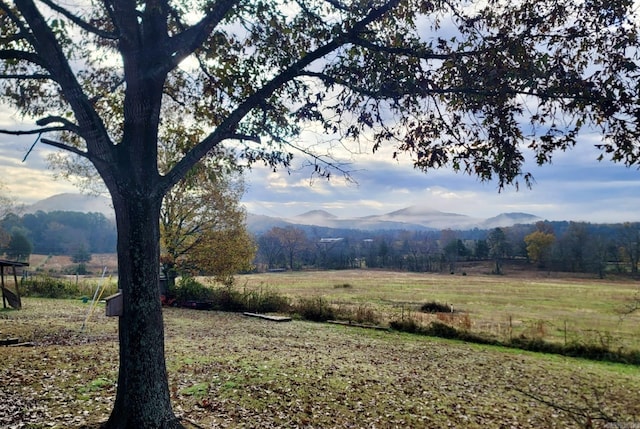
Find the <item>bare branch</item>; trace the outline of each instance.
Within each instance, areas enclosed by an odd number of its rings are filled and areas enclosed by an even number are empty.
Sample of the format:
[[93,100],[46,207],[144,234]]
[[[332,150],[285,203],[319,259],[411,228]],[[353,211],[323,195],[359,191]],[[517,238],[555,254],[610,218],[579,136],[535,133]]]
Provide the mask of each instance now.
[[[125,83],[125,79],[120,79],[117,83],[108,88],[107,93],[111,93],[115,92],[116,89],[121,86]],[[94,103],[98,101],[103,98],[103,95],[98,94],[88,100],[92,103]]]
[[328,3],[337,9],[343,11],[347,12],[351,12],[352,10],[344,4],[341,2],[337,0],[324,0]]
[[40,140],[43,143],[56,148],[71,152],[77,155],[86,158],[90,158],[88,153],[77,148],[64,143],[44,138]]
[[79,17],[75,15],[68,10],[49,0],[39,0],[45,4],[53,10],[63,15],[84,30],[88,32],[103,38],[111,40],[117,40],[118,34],[102,30],[94,26],[83,20]]
[[259,136],[248,135],[244,134],[233,134],[229,136],[229,139],[249,141],[251,141],[255,143],[261,143],[261,140]]
[[15,49],[5,49],[0,51],[0,60],[12,60],[16,59],[19,60],[24,60],[38,65],[44,67],[45,63],[41,57],[33,53]]
[[24,74],[26,75],[18,74],[0,74],[0,79],[19,79],[24,80],[28,79],[39,80],[47,80],[52,79],[52,76],[48,74],[32,73],[34,74]]
[[12,130],[0,129],[0,134],[15,135],[29,135],[40,134],[50,132],[71,131],[65,127],[46,127],[30,130]]
[[419,58],[427,60],[431,60],[435,59],[440,60],[446,60],[458,57],[473,56],[479,53],[475,51],[463,52],[462,53],[458,52],[450,54],[437,54],[431,51],[426,50],[401,47],[381,46],[359,37],[354,37],[350,40],[353,44],[375,52],[380,52],[395,55],[401,55],[415,58]]
[[205,40],[233,7],[238,3],[238,0],[223,0],[216,2],[214,9],[208,13],[201,21],[177,35],[171,38],[168,48],[168,54],[172,56],[173,60],[171,68],[175,67],[185,58],[192,54]]
[[78,126],[67,119],[63,117],[59,116],[50,116],[48,117],[42,118],[37,121],[36,120],[36,124],[40,126],[45,126],[56,122],[64,124],[66,130],[79,134],[80,132]]

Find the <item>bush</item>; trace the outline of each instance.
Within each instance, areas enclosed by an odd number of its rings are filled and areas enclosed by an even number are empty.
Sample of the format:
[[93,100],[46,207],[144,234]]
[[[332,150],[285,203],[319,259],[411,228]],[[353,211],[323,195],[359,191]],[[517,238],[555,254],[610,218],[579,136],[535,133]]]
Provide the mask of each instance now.
[[459,339],[460,335],[457,329],[453,327],[443,323],[433,321],[429,326],[424,333],[431,336],[450,339]]
[[183,277],[178,282],[177,286],[169,291],[169,295],[176,300],[179,305],[190,303],[190,307],[232,312],[238,312],[247,311],[260,313],[277,312],[289,312],[290,306],[288,298],[266,288],[239,290],[232,286],[226,286],[211,288],[199,282],[192,277]]
[[404,318],[400,320],[394,320],[390,322],[390,327],[395,330],[403,332],[412,333],[423,333],[422,327],[417,323],[415,319],[411,318]]
[[296,313],[300,315],[303,319],[318,322],[326,322],[324,321],[335,319],[335,311],[325,299],[321,297],[312,297],[314,298],[302,299],[295,308]]
[[21,281],[21,289],[20,291],[23,296],[29,296],[51,298],[69,298],[81,296],[81,292],[75,282],[71,282],[64,279],[60,279],[47,276],[33,276]]
[[288,312],[290,309],[290,303],[288,298],[268,288],[250,289],[245,289],[241,297],[246,311],[258,313],[281,312]]
[[178,282],[176,286],[169,291],[169,294],[179,302],[196,301],[210,301],[212,298],[212,291],[193,277],[182,277]]
[[220,311],[237,312],[246,311],[247,308],[241,293],[237,290],[230,286],[225,286],[211,290],[212,309]]
[[335,320],[343,320],[359,324],[374,325],[379,325],[381,317],[374,308],[366,304],[358,304],[357,306],[342,304],[333,308],[334,316]]
[[452,312],[452,307],[447,304],[442,304],[434,301],[425,303],[421,306],[420,310],[425,313],[448,313]]
[[343,284],[338,284],[334,285],[334,288],[337,289],[344,288],[342,289],[347,289],[352,288],[352,285],[348,283],[341,283]]

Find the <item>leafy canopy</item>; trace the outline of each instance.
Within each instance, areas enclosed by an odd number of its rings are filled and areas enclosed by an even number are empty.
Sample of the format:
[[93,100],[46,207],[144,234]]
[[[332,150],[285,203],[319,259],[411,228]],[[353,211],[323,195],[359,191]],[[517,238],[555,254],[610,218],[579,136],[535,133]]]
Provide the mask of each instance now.
[[[0,1],[0,60],[0,89],[3,99],[28,118],[37,118],[38,127],[20,132],[47,136],[41,142],[66,149],[91,161],[110,188],[120,186],[115,178],[128,175],[149,186],[149,192],[163,194],[210,151],[229,151],[242,163],[263,162],[271,166],[288,165],[295,150],[314,155],[319,173],[329,173],[334,162],[294,139],[307,126],[346,140],[367,139],[375,150],[386,144],[397,153],[410,152],[416,167],[425,170],[448,165],[487,180],[496,178],[501,186],[532,177],[521,169],[526,151],[531,149],[539,163],[551,162],[552,152],[575,146],[580,130],[600,131],[602,156],[633,166],[640,160],[638,140],[638,48],[636,4],[629,0],[565,0],[522,2],[494,1],[479,2],[426,0],[221,0],[56,2],[52,0]],[[188,127],[200,130],[202,137],[189,140],[183,157],[168,172],[157,173],[157,135],[177,118]],[[135,153],[142,153],[150,165],[131,172]],[[175,113],[165,119],[161,110]]]

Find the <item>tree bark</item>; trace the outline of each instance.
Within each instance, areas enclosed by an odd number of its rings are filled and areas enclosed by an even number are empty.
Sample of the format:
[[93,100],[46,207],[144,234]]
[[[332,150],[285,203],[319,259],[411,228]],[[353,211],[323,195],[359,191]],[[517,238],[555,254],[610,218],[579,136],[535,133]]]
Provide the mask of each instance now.
[[123,313],[119,321],[120,361],[116,400],[110,418],[104,427],[109,429],[170,428],[183,427],[172,412],[164,352],[164,331],[159,289],[159,216],[162,199],[136,191],[123,195],[112,195],[116,216],[118,235],[118,268],[119,286],[123,294]]

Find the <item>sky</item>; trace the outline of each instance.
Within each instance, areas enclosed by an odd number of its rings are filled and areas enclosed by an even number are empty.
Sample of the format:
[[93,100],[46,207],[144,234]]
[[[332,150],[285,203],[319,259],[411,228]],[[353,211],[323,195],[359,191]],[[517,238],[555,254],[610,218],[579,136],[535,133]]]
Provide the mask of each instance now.
[[[383,214],[413,206],[466,215],[476,218],[488,218],[503,213],[518,212],[532,214],[548,220],[568,220],[598,223],[640,221],[640,170],[606,161],[597,162],[598,151],[594,148],[595,138],[587,136],[572,150],[555,154],[553,164],[543,166],[527,165],[526,170],[532,172],[536,181],[531,189],[521,186],[518,191],[513,186],[499,191],[495,182],[481,182],[475,178],[446,169],[435,170],[426,173],[413,169],[407,157],[394,161],[389,153],[369,154],[365,147],[361,155],[350,155],[348,160],[351,180],[346,182],[338,173],[329,180],[313,177],[311,169],[299,166],[304,160],[300,157],[294,158],[294,166],[290,171],[280,170],[275,173],[264,167],[256,166],[245,176],[247,190],[242,200],[249,213],[278,217],[290,218],[312,210],[323,210],[342,218],[350,218]],[[77,188],[65,180],[54,180],[52,171],[47,168],[46,155],[51,152],[45,145],[38,144],[23,163],[24,157],[35,138],[0,135],[0,183],[4,184],[6,192],[20,203],[29,204],[59,193],[78,192]],[[0,125],[8,120],[6,115],[0,115]]]
[[[302,159],[296,158],[291,171],[280,170],[275,173],[264,167],[255,166],[246,176],[246,192],[242,201],[249,213],[288,218],[313,210],[325,210],[339,217],[348,218],[383,214],[413,206],[466,215],[476,218],[488,218],[504,213],[518,212],[531,214],[549,220],[568,220],[600,223],[611,222],[640,221],[640,170],[606,161],[597,162],[598,152],[594,147],[598,138],[586,134],[573,150],[556,154],[551,165],[540,167],[528,163],[523,169],[532,173],[536,181],[531,190],[522,185],[518,191],[513,186],[499,191],[495,182],[480,182],[474,177],[454,173],[447,168],[425,173],[413,169],[408,158],[393,160],[389,149],[373,155],[364,147],[359,155],[342,153],[350,171],[351,181],[346,181],[337,173],[330,181],[312,176],[312,169],[301,167]],[[46,156],[51,151],[41,144],[37,145],[23,163],[23,159],[36,136],[17,137],[0,134],[0,184],[4,185],[4,191],[21,203],[30,204],[59,193],[78,192],[77,188],[63,180],[54,180],[52,172],[47,169]],[[12,128],[16,124],[10,111],[0,106],[0,129]]]
[[290,217],[312,210],[325,210],[339,217],[351,218],[386,213],[412,206],[466,215],[476,218],[489,218],[499,214],[516,212],[532,214],[548,220],[568,220],[598,223],[640,221],[640,170],[606,161],[597,162],[598,151],[588,142],[582,142],[572,151],[555,155],[552,164],[543,166],[527,165],[527,170],[533,174],[536,181],[531,189],[522,184],[519,188],[509,187],[500,191],[496,182],[481,182],[476,178],[446,169],[436,170],[426,173],[413,169],[408,159],[397,162],[383,155],[354,157],[351,177],[355,183],[347,183],[339,177],[328,181],[320,178],[312,179],[309,169],[273,173],[265,169],[255,169],[247,178],[247,192],[243,200],[249,212],[278,217]]

